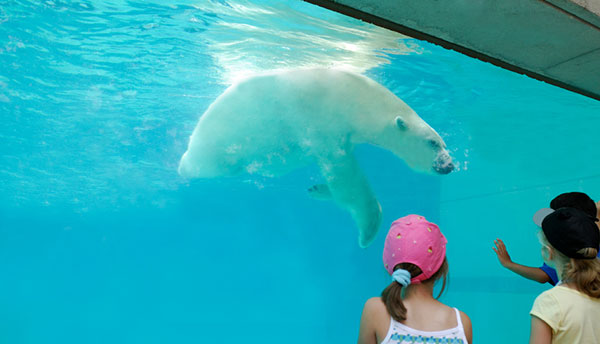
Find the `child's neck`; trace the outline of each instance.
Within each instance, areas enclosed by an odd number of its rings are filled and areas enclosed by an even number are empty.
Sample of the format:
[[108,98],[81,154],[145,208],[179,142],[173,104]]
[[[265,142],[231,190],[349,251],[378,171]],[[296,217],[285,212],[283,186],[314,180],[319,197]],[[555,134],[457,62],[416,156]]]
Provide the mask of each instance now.
[[434,286],[433,283],[428,283],[426,284],[421,283],[417,284],[412,284],[407,287],[405,293],[405,299],[418,298],[422,299],[427,298],[433,299],[433,290]]
[[573,289],[577,289],[578,288],[569,281],[570,280],[565,280],[563,276],[564,272],[565,263],[563,262],[554,261],[553,264],[557,273],[557,274],[560,279],[560,284],[566,287]]

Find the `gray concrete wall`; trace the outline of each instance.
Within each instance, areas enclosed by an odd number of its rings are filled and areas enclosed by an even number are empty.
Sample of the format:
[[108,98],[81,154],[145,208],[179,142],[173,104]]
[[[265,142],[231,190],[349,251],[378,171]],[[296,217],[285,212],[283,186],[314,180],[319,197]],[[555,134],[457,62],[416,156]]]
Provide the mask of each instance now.
[[514,71],[600,100],[600,11],[600,0],[551,0],[547,1],[531,0],[505,0],[501,1],[483,0],[336,0],[306,0],[311,2],[402,33],[417,38],[426,40]]

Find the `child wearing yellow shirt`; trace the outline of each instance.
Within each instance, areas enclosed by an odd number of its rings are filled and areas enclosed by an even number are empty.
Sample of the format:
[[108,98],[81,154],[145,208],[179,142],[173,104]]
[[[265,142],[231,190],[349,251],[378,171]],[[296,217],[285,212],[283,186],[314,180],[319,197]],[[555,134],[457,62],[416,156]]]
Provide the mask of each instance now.
[[571,208],[560,208],[556,210],[547,209],[547,214],[541,218],[541,230],[539,235],[542,246],[542,259],[556,270],[561,281],[553,288],[544,292],[537,297],[530,313],[532,317],[531,328],[530,344],[563,344],[586,343],[600,343],[600,327],[597,322],[600,317],[600,261],[597,257],[600,241],[600,233],[595,223],[597,219],[577,209]]

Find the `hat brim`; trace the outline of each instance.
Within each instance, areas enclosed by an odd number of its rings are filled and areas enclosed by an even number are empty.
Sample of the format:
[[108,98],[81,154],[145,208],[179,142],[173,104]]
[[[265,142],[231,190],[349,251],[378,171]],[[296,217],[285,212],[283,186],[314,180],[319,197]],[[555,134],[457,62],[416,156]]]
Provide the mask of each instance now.
[[550,214],[554,212],[556,210],[549,208],[540,208],[533,216],[533,221],[537,226],[541,228],[543,220]]

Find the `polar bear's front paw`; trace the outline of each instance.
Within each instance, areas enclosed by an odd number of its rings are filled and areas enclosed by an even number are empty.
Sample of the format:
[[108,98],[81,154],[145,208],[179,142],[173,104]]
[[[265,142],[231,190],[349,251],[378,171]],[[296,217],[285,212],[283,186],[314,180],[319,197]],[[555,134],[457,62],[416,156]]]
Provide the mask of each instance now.
[[361,248],[365,248],[369,246],[375,238],[378,232],[381,223],[382,217],[381,206],[377,203],[376,205],[366,218],[362,219],[364,221],[360,221],[364,224],[360,226],[359,244]]

